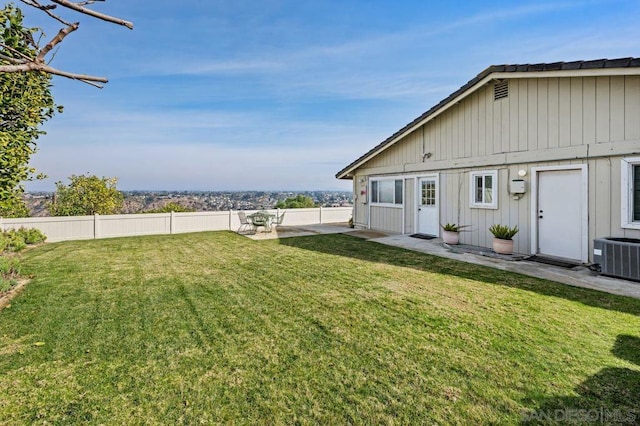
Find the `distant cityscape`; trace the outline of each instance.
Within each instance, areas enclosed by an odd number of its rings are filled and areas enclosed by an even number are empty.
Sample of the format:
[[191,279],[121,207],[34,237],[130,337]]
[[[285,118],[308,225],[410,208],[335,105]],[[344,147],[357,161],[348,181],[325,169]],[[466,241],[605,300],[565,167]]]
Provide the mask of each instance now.
[[[353,205],[353,193],[346,191],[254,191],[144,191],[121,191],[125,198],[122,213],[126,214],[141,213],[149,210],[161,208],[166,204],[173,202],[200,211],[251,210],[265,208],[273,208],[278,201],[301,194],[312,198],[317,206],[328,207],[344,207]],[[48,206],[53,197],[53,192],[29,192],[24,194],[25,203],[29,209],[31,216],[37,217],[49,216]]]

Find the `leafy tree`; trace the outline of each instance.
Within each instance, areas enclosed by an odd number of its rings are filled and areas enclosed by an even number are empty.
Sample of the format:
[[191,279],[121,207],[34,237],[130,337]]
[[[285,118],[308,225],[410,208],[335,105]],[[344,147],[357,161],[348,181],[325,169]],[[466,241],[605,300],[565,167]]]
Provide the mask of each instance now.
[[69,178],[70,182],[69,186],[64,185],[61,181],[56,183],[56,192],[54,196],[54,200],[48,208],[53,216],[71,216],[101,214],[114,214],[119,213],[123,205],[124,197],[122,193],[116,189],[117,178],[99,178],[95,175],[89,176],[80,175],[80,176],[73,175]]
[[296,195],[298,196],[288,198],[283,201],[279,200],[274,207],[282,209],[307,208],[311,208],[316,206],[312,198],[301,194]]
[[[0,216],[7,217],[27,216],[28,212],[22,200],[23,187],[21,182],[31,179],[35,171],[28,166],[31,155],[36,151],[36,141],[43,132],[37,128],[54,115],[55,107],[50,90],[51,75],[41,72],[29,73],[0,73]],[[6,62],[9,57],[33,57],[37,54],[31,43],[33,30],[24,28],[22,12],[12,5],[6,5],[0,12],[0,20],[3,24],[0,28],[0,64]]]
[[90,76],[58,70],[49,64],[50,60],[67,36],[79,28],[79,22],[71,23],[67,21],[58,13],[57,8],[72,13],[78,13],[130,28],[134,28],[132,23],[94,11],[88,8],[95,0],[74,2],[69,0],[19,0],[24,4],[45,14],[63,26],[56,34],[45,43],[41,44],[40,40],[45,40],[44,30],[24,27],[22,11],[12,4],[6,4],[0,11],[0,217],[28,216],[28,212],[22,200],[23,187],[21,182],[33,178],[35,170],[28,166],[31,155],[36,151],[36,140],[43,132],[38,129],[44,122],[53,116],[55,108],[50,90],[51,76],[56,75],[81,81],[98,87],[107,82],[107,78]]
[[160,213],[181,212],[195,212],[197,209],[187,207],[180,204],[176,202],[169,202],[162,207],[156,209],[152,209],[142,212],[145,213]]

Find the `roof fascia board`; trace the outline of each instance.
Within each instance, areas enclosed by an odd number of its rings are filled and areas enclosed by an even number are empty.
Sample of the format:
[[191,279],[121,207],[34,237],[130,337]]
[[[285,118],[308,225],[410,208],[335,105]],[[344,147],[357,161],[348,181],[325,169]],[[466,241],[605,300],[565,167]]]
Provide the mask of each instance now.
[[497,72],[490,75],[491,79],[504,79],[527,78],[544,78],[567,77],[617,76],[634,75],[640,75],[640,68],[636,67],[629,67],[625,68],[604,68],[590,69],[568,70],[546,71],[509,72]]

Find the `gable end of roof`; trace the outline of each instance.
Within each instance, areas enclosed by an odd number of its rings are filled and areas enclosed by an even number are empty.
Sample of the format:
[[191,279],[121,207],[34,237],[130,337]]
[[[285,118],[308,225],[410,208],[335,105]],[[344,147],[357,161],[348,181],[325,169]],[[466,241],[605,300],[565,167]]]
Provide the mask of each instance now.
[[412,121],[341,170],[334,176],[339,179],[352,179],[349,173],[378,152],[396,142],[398,138],[421,122],[433,115],[456,98],[463,94],[488,76],[495,73],[518,73],[586,70],[640,67],[640,58],[628,57],[613,59],[599,59],[595,60],[530,64],[492,65],[485,69],[454,92],[424,113]]

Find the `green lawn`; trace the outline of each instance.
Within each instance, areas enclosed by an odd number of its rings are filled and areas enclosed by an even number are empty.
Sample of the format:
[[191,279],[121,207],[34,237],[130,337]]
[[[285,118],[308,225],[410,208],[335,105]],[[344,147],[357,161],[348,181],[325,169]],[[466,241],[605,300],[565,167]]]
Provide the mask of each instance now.
[[213,422],[301,424],[519,423],[527,412],[545,413],[562,408],[620,410],[640,421],[640,301],[561,285],[528,277],[380,245],[344,235],[328,235],[256,242],[232,233],[220,232],[48,244],[24,254],[23,272],[35,278],[7,309],[0,311],[0,423],[209,423]]

